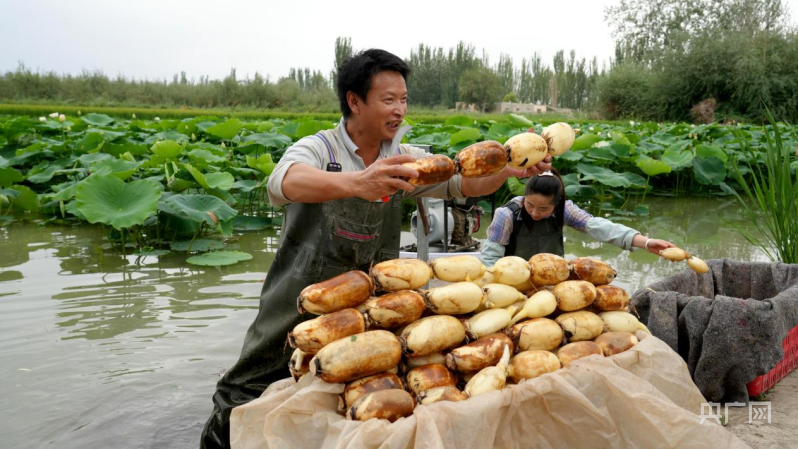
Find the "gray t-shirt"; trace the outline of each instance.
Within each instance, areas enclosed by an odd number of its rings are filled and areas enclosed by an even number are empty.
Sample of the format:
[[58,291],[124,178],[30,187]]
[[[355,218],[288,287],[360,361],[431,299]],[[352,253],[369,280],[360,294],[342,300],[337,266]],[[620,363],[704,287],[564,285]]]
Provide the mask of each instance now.
[[[304,137],[288,148],[269,177],[267,188],[271,205],[277,206],[293,202],[286,198],[282,190],[282,183],[289,168],[295,163],[302,163],[321,170],[326,170],[328,163],[334,161],[341,165],[341,172],[352,172],[366,170],[365,165],[361,157],[355,153],[358,148],[347,134],[343,117],[340,122],[334,129],[321,131],[315,135]],[[464,198],[461,189],[462,177],[456,174],[445,183],[428,186],[416,186],[413,192],[404,192],[406,198],[419,197],[431,197],[443,199]],[[378,160],[401,154],[409,154],[418,158],[429,156],[423,149],[400,143],[403,136],[410,127],[401,127],[393,141],[383,139]]]

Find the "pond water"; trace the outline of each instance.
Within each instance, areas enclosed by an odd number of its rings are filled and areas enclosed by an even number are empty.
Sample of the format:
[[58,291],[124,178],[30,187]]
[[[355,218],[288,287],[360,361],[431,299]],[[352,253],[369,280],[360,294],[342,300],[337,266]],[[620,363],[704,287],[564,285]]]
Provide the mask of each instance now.
[[[236,360],[247,328],[256,315],[260,289],[279,242],[276,230],[238,234],[231,248],[252,253],[254,259],[223,268],[195,267],[185,263],[186,254],[142,258],[122,255],[105,244],[101,229],[91,226],[57,226],[14,222],[0,229],[0,374],[4,380],[0,388],[5,405],[0,412],[4,447],[115,448],[165,447],[172,448],[197,447],[200,431],[211,410],[211,396],[219,376]],[[716,258],[768,261],[767,257],[729,226],[729,222],[745,225],[738,205],[731,199],[677,198],[649,198],[649,217],[612,218],[652,236],[669,240],[706,260]],[[685,264],[670,263],[642,251],[627,253],[613,246],[585,240],[583,234],[566,229],[566,257],[589,256],[608,261],[619,273],[615,283],[631,292],[687,268]]]

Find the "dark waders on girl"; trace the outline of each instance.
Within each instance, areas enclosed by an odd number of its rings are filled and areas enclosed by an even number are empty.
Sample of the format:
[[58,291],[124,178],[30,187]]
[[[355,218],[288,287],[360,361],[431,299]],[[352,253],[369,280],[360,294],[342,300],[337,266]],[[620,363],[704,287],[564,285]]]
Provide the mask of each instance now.
[[[510,200],[505,206],[512,211],[513,223],[513,230],[508,243],[505,247],[505,256],[517,256],[527,260],[536,254],[547,253],[564,256],[564,241],[562,229],[559,225],[557,218],[552,215],[545,219],[535,222],[523,207]],[[519,212],[522,220],[517,220]]]

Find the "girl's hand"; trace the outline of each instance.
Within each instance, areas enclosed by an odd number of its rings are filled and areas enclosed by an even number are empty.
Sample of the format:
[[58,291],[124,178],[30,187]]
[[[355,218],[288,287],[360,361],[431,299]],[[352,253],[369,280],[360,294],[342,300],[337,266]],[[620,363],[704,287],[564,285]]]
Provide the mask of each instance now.
[[665,240],[655,239],[649,239],[647,245],[645,245],[645,249],[650,252],[654,254],[659,255],[660,251],[664,250],[664,249],[672,247],[676,247],[677,246]]

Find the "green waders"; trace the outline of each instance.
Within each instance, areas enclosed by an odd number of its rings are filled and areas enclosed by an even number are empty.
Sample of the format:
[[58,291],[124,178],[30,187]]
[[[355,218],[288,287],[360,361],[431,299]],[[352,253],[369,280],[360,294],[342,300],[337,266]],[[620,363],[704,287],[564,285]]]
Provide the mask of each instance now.
[[388,202],[371,202],[355,198],[344,199],[315,204],[293,203],[286,206],[280,245],[263,286],[258,315],[248,330],[239,360],[219,381],[213,398],[214,410],[202,433],[201,448],[229,447],[229,417],[233,408],[257,398],[271,383],[289,376],[288,363],[292,352],[286,343],[287,334],[299,323],[314,317],[310,314],[300,315],[297,310],[297,298],[301,290],[310,285],[355,269],[367,272],[373,263],[398,258],[401,227],[401,207],[403,196],[395,193]]

